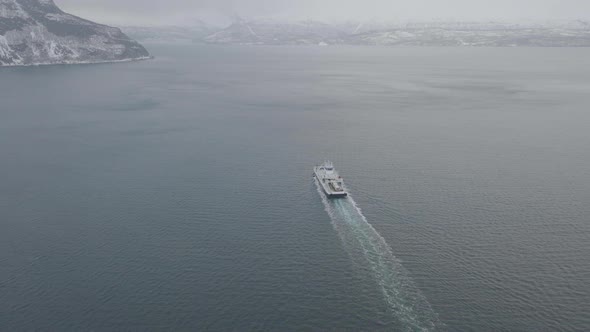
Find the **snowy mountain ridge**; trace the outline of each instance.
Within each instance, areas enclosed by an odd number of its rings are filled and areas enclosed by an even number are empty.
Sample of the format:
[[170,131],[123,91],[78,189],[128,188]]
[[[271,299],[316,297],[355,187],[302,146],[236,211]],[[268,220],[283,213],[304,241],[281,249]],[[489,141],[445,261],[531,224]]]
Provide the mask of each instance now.
[[98,24],[66,13],[60,10],[52,0],[0,0],[0,66],[88,63],[125,61],[148,58],[149,54],[145,48],[122,33],[120,29]]
[[140,31],[136,28],[124,29],[140,40],[148,40],[152,42],[176,40],[190,40],[194,42],[212,44],[262,45],[365,45],[388,46],[474,46],[507,47],[529,46],[540,47],[590,47],[590,22],[580,20],[558,21],[522,21],[518,22],[500,21],[404,21],[358,21],[352,20],[328,23],[310,20],[283,20],[275,18],[248,19],[238,18],[231,24],[223,28],[207,27],[201,26],[197,29],[184,27],[169,28],[150,27]]
[[395,46],[541,46],[586,47],[590,46],[590,23],[583,21],[515,23],[503,22],[413,22],[399,23],[377,22],[350,22],[329,24],[313,21],[279,23],[267,20],[255,20],[253,21],[239,21],[224,29],[204,38],[204,42],[218,44],[242,44],[265,45],[297,44],[322,45],[372,45]]

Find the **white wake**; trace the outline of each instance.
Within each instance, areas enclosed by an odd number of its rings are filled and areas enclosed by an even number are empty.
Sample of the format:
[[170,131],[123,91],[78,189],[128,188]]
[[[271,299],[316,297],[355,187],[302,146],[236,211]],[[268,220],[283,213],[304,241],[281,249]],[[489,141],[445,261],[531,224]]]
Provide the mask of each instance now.
[[315,180],[317,189],[322,199],[326,211],[332,220],[332,224],[339,235],[348,253],[355,264],[368,271],[375,281],[389,310],[405,331],[432,331],[444,329],[437,316],[426,299],[414,283],[408,272],[395,256],[383,237],[379,234],[367,220],[351,196],[345,199],[329,200],[322,192],[319,184]]

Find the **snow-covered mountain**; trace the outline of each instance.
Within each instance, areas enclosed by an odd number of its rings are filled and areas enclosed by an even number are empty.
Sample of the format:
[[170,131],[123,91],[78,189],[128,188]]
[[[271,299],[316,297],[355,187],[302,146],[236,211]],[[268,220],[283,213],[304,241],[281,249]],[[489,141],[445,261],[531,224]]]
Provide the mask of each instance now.
[[343,43],[346,33],[336,26],[320,22],[309,20],[305,21],[289,22],[273,20],[255,20],[251,21],[239,20],[228,27],[212,34],[206,37],[204,41],[208,43],[225,44],[248,44],[271,45],[290,45],[294,44],[307,45],[330,44]]
[[120,29],[99,24],[65,13],[56,6],[52,0],[0,0],[0,66],[11,65],[85,63],[120,61],[145,58],[149,56],[147,50],[142,46],[122,33]]
[[292,44],[317,45],[333,44],[340,45],[375,45],[398,46],[536,46],[559,47],[590,47],[590,23],[582,21],[514,23],[508,22],[471,22],[467,21],[413,22],[400,23],[392,22],[362,22],[348,21],[343,23],[329,24],[314,21],[286,22],[271,20],[255,20],[251,21],[239,20],[228,27],[220,30],[204,38],[204,42],[218,44],[288,45]]
[[418,46],[469,46],[512,47],[524,46],[539,47],[590,47],[590,27],[582,21],[572,21],[570,22],[517,23],[487,22],[443,22],[409,23],[385,29],[369,31],[351,35],[347,41],[351,44],[362,45]]

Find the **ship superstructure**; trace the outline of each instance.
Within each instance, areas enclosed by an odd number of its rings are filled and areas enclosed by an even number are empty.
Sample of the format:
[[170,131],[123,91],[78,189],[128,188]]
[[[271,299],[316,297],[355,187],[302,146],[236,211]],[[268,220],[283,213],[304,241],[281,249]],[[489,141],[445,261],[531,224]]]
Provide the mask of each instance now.
[[314,167],[314,175],[316,178],[325,194],[330,198],[346,197],[348,194],[344,186],[344,183],[342,178],[335,169],[332,163],[327,161],[322,164]]

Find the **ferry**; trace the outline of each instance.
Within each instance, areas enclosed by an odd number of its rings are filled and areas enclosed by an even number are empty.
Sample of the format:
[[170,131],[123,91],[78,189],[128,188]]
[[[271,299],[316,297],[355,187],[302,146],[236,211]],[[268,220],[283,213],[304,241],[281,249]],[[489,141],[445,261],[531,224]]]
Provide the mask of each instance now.
[[327,197],[332,198],[340,198],[348,196],[348,193],[344,187],[343,179],[337,172],[331,162],[327,161],[321,165],[319,165],[314,167],[314,176],[317,180],[322,188]]

